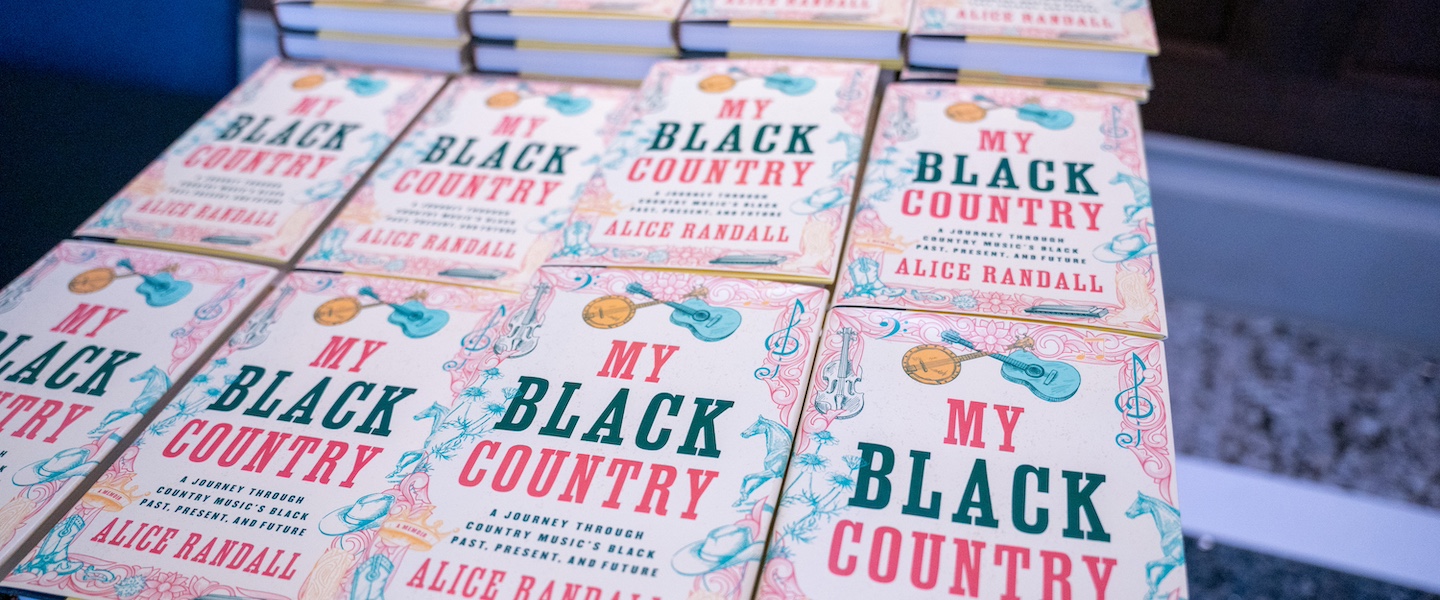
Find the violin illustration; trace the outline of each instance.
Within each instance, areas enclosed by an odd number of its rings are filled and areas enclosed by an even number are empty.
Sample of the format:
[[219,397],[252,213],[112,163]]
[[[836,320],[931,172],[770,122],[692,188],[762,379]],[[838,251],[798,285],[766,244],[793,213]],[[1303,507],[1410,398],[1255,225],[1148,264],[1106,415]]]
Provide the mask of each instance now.
[[[698,339],[709,342],[720,341],[732,335],[738,328],[742,320],[739,312],[731,308],[711,306],[698,298],[690,297],[680,302],[659,301],[675,310],[670,316],[671,322],[687,329]],[[653,300],[658,300],[639,283],[631,283],[625,288],[628,293],[644,296]]]
[[295,288],[288,286],[281,288],[278,297],[261,311],[256,312],[234,336],[229,340],[228,345],[237,349],[248,349],[258,346],[268,338],[270,328],[276,320],[277,307],[283,305],[295,292]]
[[855,388],[861,378],[855,370],[850,355],[850,346],[856,333],[854,329],[847,327],[838,330],[842,340],[840,355],[823,366],[821,374],[824,387],[817,395],[814,401],[815,407],[822,415],[837,411],[841,413],[834,418],[840,420],[851,418],[859,414],[863,408],[864,395]]
[[[1072,366],[1063,362],[1044,360],[1024,349],[1015,349],[1008,355],[989,353],[984,354],[1002,362],[1001,375],[1007,380],[1024,386],[1036,396],[1048,402],[1063,402],[1078,392],[1081,380],[1080,373]],[[940,337],[947,343],[960,345],[973,350],[978,350],[973,344],[952,331],[944,331]]]
[[542,282],[536,285],[534,298],[529,306],[506,322],[504,329],[493,345],[494,353],[517,357],[524,356],[534,351],[538,344],[538,337],[535,332],[542,324],[539,308],[540,301],[549,292],[550,284]]
[[72,293],[87,294],[99,291],[107,287],[114,281],[130,277],[140,277],[142,282],[135,291],[144,297],[147,305],[154,307],[166,307],[174,304],[188,295],[194,286],[189,282],[175,279],[172,274],[179,266],[172,264],[154,274],[146,274],[136,271],[129,259],[122,259],[117,262],[117,268],[129,272],[123,275],[119,274],[116,269],[106,268],[98,268],[85,271],[72,279],[67,287]]
[[[386,321],[399,327],[404,335],[411,338],[422,338],[430,336],[439,331],[448,323],[449,315],[445,310],[427,308],[422,301],[427,295],[423,292],[417,293],[398,304],[385,301],[371,288],[367,286],[358,290],[358,296],[332,299],[320,305],[314,313],[314,320],[319,324],[325,326],[335,326],[353,320],[362,310],[383,305],[388,306],[393,310]],[[359,296],[375,299],[376,303],[365,305],[361,304]]]

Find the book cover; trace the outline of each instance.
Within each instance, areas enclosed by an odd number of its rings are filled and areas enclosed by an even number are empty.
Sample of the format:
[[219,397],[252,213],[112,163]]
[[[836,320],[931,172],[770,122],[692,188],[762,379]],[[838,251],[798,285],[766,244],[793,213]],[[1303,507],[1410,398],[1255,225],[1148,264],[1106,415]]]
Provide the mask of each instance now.
[[192,365],[259,296],[276,273],[270,268],[224,260],[94,242],[64,241],[0,292],[0,446],[0,563],[9,563],[29,536],[60,507],[98,463],[183,380]]
[[76,235],[116,239],[239,255],[276,262],[290,262],[306,241],[446,81],[443,75],[272,60],[225,98],[78,229]]
[[123,600],[215,597],[336,599],[381,597],[393,566],[407,551],[438,543],[440,524],[429,519],[424,473],[414,470],[426,439],[445,436],[447,408],[482,378],[472,362],[503,320],[506,295],[472,288],[391,279],[297,272],[288,275],[166,408],[4,582],[4,586],[62,595]]
[[473,0],[468,9],[472,12],[506,12],[513,15],[611,18],[638,20],[676,20],[686,3],[685,0]]
[[762,60],[690,60],[659,63],[652,69],[622,130],[601,160],[599,172],[587,185],[562,235],[562,247],[550,258],[554,264],[604,265],[742,272],[748,275],[822,282],[832,282],[849,213],[878,76],[878,67],[859,63]]
[[1137,105],[1132,100],[1108,95],[1016,88],[909,83],[887,86],[837,291],[836,304],[934,310],[1060,321],[1113,328],[1162,337],[1166,332],[1155,232]]
[[902,69],[898,77],[900,81],[943,82],[974,86],[1042,88],[1063,91],[1076,91],[1117,95],[1133,99],[1142,104],[1149,100],[1150,86],[1056,78],[1049,78],[1006,75],[994,72],[915,67]]
[[584,182],[590,178],[606,142],[605,131],[611,115],[634,94],[626,88],[524,80],[500,77],[470,76],[456,79],[439,96],[348,203],[303,259],[300,266],[459,283],[515,292],[522,291],[554,247]]
[[1081,46],[1102,46],[1154,55],[1158,53],[1158,40],[1148,0],[917,0],[909,31],[911,35],[960,36],[968,38],[996,38],[1044,44],[1073,44]]
[[776,25],[827,28],[833,27],[902,30],[906,28],[912,6],[912,0],[851,0],[829,1],[794,0],[691,0],[680,18],[684,21],[725,21],[731,26],[772,26]]
[[428,441],[415,469],[426,476],[443,536],[428,552],[412,552],[396,563],[392,597],[443,598],[475,592],[501,598],[749,599],[791,444],[826,297],[823,288],[776,282],[655,271],[546,267],[478,364],[484,376],[449,407],[444,422],[467,423],[465,428],[445,429]]
[[892,597],[1033,598],[1187,598],[1183,540],[1176,491],[1165,361],[1160,340],[1075,327],[933,313],[837,307],[828,316],[757,599]]

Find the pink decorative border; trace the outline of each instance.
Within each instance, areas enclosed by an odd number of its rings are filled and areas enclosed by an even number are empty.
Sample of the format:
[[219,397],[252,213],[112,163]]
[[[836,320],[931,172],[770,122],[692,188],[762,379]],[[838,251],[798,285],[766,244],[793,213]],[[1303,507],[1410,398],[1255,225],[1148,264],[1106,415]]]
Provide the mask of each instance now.
[[[1119,417],[1115,437],[1138,434],[1139,444],[1130,448],[1143,472],[1154,481],[1156,494],[1171,505],[1175,504],[1174,467],[1168,415],[1169,405],[1161,341],[1117,333],[977,317],[861,308],[834,308],[830,312],[815,363],[822,366],[838,356],[843,345],[837,331],[846,326],[858,332],[851,344],[852,361],[861,362],[867,341],[882,339],[919,344],[947,345],[941,338],[942,332],[953,331],[970,340],[979,351],[1002,352],[1019,337],[1028,337],[1035,342],[1031,352],[1042,359],[1117,367],[1117,390],[1129,389],[1133,383],[1132,354],[1144,361],[1147,374],[1138,389],[1156,408],[1150,416],[1136,423]],[[793,563],[784,557],[784,539],[772,535],[769,557],[755,598],[766,600],[801,600],[807,597],[801,589]],[[830,431],[839,413],[822,414],[807,402],[792,456],[798,456],[810,448],[815,433]],[[821,370],[817,367],[811,377],[811,397],[823,384]]]
[[[845,200],[834,207],[811,214],[801,232],[799,252],[784,252],[786,260],[777,265],[748,267],[735,265],[714,265],[710,261],[735,252],[709,246],[679,245],[598,246],[589,244],[588,237],[583,242],[588,255],[555,255],[549,262],[554,265],[598,266],[623,266],[787,275],[827,281],[834,279],[846,215],[851,211],[858,169],[858,161],[815,189],[834,188]],[[844,78],[836,102],[829,110],[840,114],[853,135],[864,138],[879,72],[876,66],[855,63],[760,60],[689,60],[661,62],[652,69],[627,120],[632,139],[641,132],[633,130],[643,115],[666,109],[666,90],[675,77],[727,73],[734,69],[757,73],[772,73],[783,69],[794,75]],[[601,216],[613,210],[614,198],[605,181],[608,167],[602,167],[586,187],[566,228],[567,233],[583,224],[587,236],[593,231]],[[652,256],[663,252],[664,257],[657,265]]]
[[[1023,310],[1041,303],[1069,303],[1048,296],[965,288],[929,286],[894,286],[906,293],[890,296],[847,296],[857,283],[847,267],[866,257],[884,265],[888,247],[893,247],[892,231],[874,205],[871,195],[886,194],[871,188],[885,185],[872,161],[853,221],[844,266],[838,276],[836,306],[870,306],[1013,317],[1107,327],[1150,334],[1164,334],[1158,257],[1154,254],[1117,263],[1113,302],[1086,302],[1109,311],[1101,320],[1032,315]],[[888,86],[871,149],[871,161],[886,157],[885,150],[898,141],[911,139],[917,134],[910,114],[921,100],[931,106],[970,100],[980,94],[1006,107],[1038,102],[1042,107],[1109,114],[1113,122],[1100,149],[1113,155],[1139,180],[1147,179],[1137,104],[1132,101],[1105,95],[1005,87],[974,87],[943,84],[908,83]],[[1142,217],[1126,233],[1140,236],[1148,244],[1156,244],[1155,229],[1150,217]],[[958,307],[955,300],[967,296],[974,300],[973,308]]]

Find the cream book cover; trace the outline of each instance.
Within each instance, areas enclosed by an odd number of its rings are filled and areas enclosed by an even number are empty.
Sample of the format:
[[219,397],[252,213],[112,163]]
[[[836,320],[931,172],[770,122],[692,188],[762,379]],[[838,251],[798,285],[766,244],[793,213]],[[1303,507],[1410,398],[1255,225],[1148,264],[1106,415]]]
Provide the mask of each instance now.
[[232,261],[102,243],[64,241],[0,292],[0,563],[8,564],[25,548],[21,545],[74,493],[82,481],[146,417],[170,398],[171,388],[182,384],[189,369],[260,296],[275,274],[274,269]]
[[291,261],[310,237],[446,81],[444,75],[280,61],[269,62],[225,98],[78,229],[75,235],[117,239],[239,255],[279,263]]
[[1119,329],[1162,338],[1166,332],[1155,226],[1137,106],[1133,100],[1108,95],[1021,88],[906,83],[887,86],[835,300],[837,304],[933,310],[1058,321]]
[[1155,25],[1148,0],[915,0],[915,9],[909,30],[910,35],[953,36],[972,38],[991,38],[1033,43],[1107,47],[1153,55],[1159,51]]
[[1186,598],[1186,573],[1164,353],[1159,340],[1093,329],[944,314],[859,308],[835,308],[828,316],[757,599],[921,598]]
[[288,275],[166,408],[2,584],[8,587],[74,597],[120,600],[165,600],[182,598],[313,599],[381,598],[403,556],[441,543],[450,525],[431,518],[433,506],[421,460],[429,442],[458,434],[452,407],[485,378],[475,361],[497,332],[511,296],[472,288],[392,279],[297,272]]
[[806,26],[820,28],[838,27],[905,30],[912,8],[912,0],[690,0],[681,18],[685,21],[726,21],[731,26],[763,26],[769,24],[783,24],[787,26]]
[[507,12],[514,15],[576,17],[615,18],[641,20],[675,20],[686,4],[686,0],[472,0],[469,10],[473,12]]
[[444,424],[413,468],[426,476],[442,540],[426,552],[410,552],[397,562],[391,597],[430,598],[483,595],[499,598],[746,599],[753,591],[800,408],[827,295],[823,288],[777,282],[655,271],[546,267],[478,363],[482,378],[446,409]]
[[627,88],[482,76],[458,77],[443,91],[342,210],[301,261],[301,267],[398,276],[474,285],[512,292],[521,292],[554,248],[583,184],[589,179],[604,148],[611,117],[634,93]]
[[661,62],[652,69],[621,132],[601,159],[599,171],[586,187],[550,262],[560,264],[708,270],[826,283],[833,281],[854,193],[879,70],[876,66],[858,63],[778,60],[694,60]]

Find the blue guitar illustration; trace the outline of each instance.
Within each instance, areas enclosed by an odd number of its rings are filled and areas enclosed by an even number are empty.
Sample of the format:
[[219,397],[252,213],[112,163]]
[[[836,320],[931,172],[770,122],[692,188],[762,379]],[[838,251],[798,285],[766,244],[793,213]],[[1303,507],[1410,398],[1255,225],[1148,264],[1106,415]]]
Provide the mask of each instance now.
[[698,339],[709,342],[720,341],[732,335],[738,328],[742,320],[739,311],[724,307],[714,307],[695,297],[687,298],[681,302],[665,301],[657,299],[639,283],[631,283],[625,288],[628,293],[640,295],[661,302],[674,309],[670,317],[671,322],[687,329]]
[[[989,353],[985,354],[1002,362],[1001,374],[1006,380],[1025,386],[1037,397],[1048,402],[1062,402],[1074,396],[1078,391],[1081,380],[1080,373],[1074,367],[1063,362],[1044,360],[1024,349],[1015,349],[1008,355]],[[960,345],[972,350],[978,350],[973,344],[952,331],[946,331],[941,334],[941,339],[947,343]]]
[[383,305],[391,307],[393,311],[386,321],[399,327],[406,336],[412,338],[422,338],[430,336],[439,331],[448,323],[449,315],[445,310],[426,308],[422,302],[425,297],[423,292],[414,295],[399,304],[384,301],[372,288],[366,286],[357,291],[358,295],[374,299],[378,303],[362,305],[357,297],[345,297],[329,300],[317,307],[313,316],[316,323],[325,326],[335,326],[353,320],[362,310]]
[[846,327],[837,331],[843,340],[839,356],[822,367],[822,375],[823,387],[817,395],[813,403],[815,408],[822,414],[828,415],[837,411],[836,420],[848,419],[857,415],[863,410],[864,400],[863,394],[855,388],[861,378],[855,370],[850,355],[850,346],[856,333],[854,329]]
[[525,311],[516,314],[507,321],[501,334],[494,342],[492,347],[496,354],[512,357],[519,357],[531,353],[538,345],[537,329],[542,325],[539,303],[549,291],[550,284],[542,282],[535,286],[535,294],[531,304]]
[[1062,130],[1068,128],[1074,121],[1074,115],[1067,111],[1059,109],[1046,109],[1035,103],[1026,103],[1016,109],[1018,117],[1022,120],[1029,121],[1051,130]]
[[68,289],[72,292],[80,294],[94,293],[105,288],[115,280],[131,277],[140,277],[143,281],[135,290],[144,297],[147,305],[154,307],[165,307],[177,303],[191,292],[193,285],[189,282],[175,279],[172,274],[177,266],[171,265],[154,274],[146,274],[136,271],[129,259],[122,259],[117,262],[117,269],[128,271],[125,275],[118,274],[116,269],[102,268],[91,269],[78,275],[69,282]]
[[386,321],[392,324],[398,326],[408,338],[422,338],[430,336],[439,331],[448,323],[449,315],[445,310],[427,308],[421,301],[424,297],[424,292],[411,297],[401,304],[386,302],[368,286],[357,290],[359,294],[373,299],[392,308],[392,312]]

